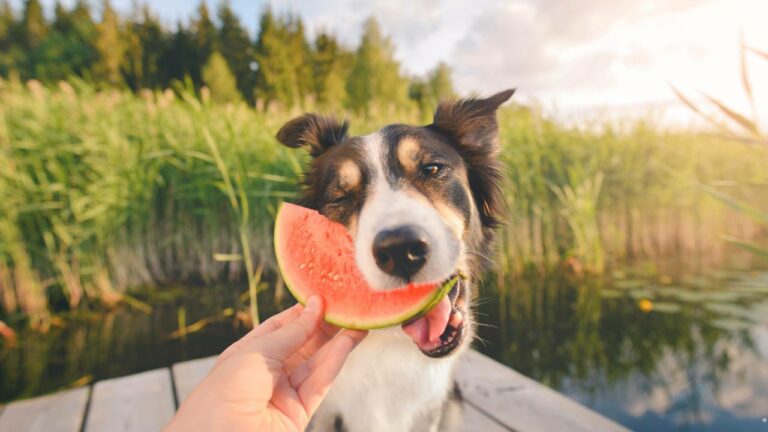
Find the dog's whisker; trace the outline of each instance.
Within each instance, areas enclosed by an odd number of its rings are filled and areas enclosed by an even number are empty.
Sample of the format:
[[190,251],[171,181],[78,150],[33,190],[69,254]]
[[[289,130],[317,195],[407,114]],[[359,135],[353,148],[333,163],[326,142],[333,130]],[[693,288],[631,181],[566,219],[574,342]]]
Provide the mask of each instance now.
[[494,258],[490,257],[487,255],[479,252],[467,250],[466,253],[472,255],[476,256],[483,259],[489,264],[493,265],[495,261]]

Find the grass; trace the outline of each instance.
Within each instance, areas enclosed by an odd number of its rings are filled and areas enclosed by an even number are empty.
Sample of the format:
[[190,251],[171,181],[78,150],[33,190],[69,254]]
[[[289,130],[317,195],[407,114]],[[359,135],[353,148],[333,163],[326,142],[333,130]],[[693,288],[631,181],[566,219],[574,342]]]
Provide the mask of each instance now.
[[[131,299],[122,295],[130,287],[185,282],[203,283],[247,281],[253,321],[258,322],[256,295],[262,273],[275,273],[270,229],[278,202],[294,198],[305,156],[279,146],[272,137],[279,126],[296,113],[259,113],[243,105],[215,105],[183,91],[134,94],[122,91],[98,92],[84,83],[63,83],[54,88],[33,83],[0,82],[0,227],[0,300],[4,316],[27,316],[31,325],[45,328],[53,311],[110,306]],[[727,249],[719,234],[754,240],[764,228],[748,218],[730,212],[696,185],[705,184],[739,198],[768,183],[765,161],[754,149],[691,133],[658,131],[651,123],[605,124],[598,129],[566,128],[524,107],[511,107],[500,113],[502,156],[508,172],[503,185],[509,213],[500,237],[498,264],[501,274],[513,275],[532,270],[544,272],[565,262],[574,270],[599,273],[610,266],[637,257],[656,257],[674,253],[718,259]],[[365,133],[389,122],[418,121],[417,114],[392,113],[378,118],[352,119],[353,133]],[[767,197],[750,200],[755,208],[765,208]]]

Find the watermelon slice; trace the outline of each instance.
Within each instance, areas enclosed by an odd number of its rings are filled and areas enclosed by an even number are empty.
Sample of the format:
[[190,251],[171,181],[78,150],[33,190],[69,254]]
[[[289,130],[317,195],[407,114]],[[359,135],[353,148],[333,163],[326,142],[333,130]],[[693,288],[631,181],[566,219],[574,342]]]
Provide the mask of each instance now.
[[328,219],[314,210],[285,202],[279,209],[276,220],[274,238],[277,261],[286,284],[293,296],[303,305],[313,294],[320,295],[326,303],[325,321],[340,327],[355,329],[372,329],[393,326],[407,321],[428,311],[438,305],[458,281],[458,276],[441,283],[429,283],[411,284],[391,290],[373,290],[356,265],[353,242],[344,226]]

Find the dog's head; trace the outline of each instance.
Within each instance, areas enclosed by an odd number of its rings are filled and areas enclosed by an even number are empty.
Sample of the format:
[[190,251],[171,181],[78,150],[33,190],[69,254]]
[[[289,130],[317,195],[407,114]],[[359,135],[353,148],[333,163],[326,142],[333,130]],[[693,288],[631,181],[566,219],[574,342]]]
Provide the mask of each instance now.
[[501,199],[498,184],[501,176],[496,112],[499,106],[510,98],[514,91],[508,90],[486,99],[467,99],[439,104],[432,124],[425,126],[389,125],[374,133],[363,136],[348,136],[348,123],[315,114],[307,114],[286,123],[277,134],[278,140],[288,147],[307,147],[313,159],[305,178],[301,204],[345,225],[355,243],[357,264],[373,288],[384,290],[399,287],[409,282],[439,282],[457,274],[465,276],[444,301],[423,317],[403,326],[425,355],[436,357],[446,356],[472,339],[473,322],[468,303],[472,276],[480,273],[487,262],[494,229],[498,223]]

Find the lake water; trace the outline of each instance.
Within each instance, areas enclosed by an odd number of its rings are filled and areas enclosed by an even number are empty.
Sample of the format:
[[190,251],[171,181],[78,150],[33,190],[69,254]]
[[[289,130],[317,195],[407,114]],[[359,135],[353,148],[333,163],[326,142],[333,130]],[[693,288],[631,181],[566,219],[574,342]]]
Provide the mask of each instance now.
[[[498,291],[491,282],[482,287],[477,309],[482,324],[476,348],[519,371],[562,392],[631,429],[661,431],[768,431],[768,425],[761,420],[768,416],[768,271],[751,270],[698,272],[671,277],[655,269],[638,267],[601,278],[540,277],[499,282],[506,288]],[[198,288],[171,287],[160,290],[145,290],[134,295],[155,305],[150,314],[126,307],[107,314],[83,314],[68,317],[45,335],[22,331],[15,347],[0,346],[0,401],[32,396],[98,380],[165,366],[180,361],[216,354],[247,331],[226,315],[184,338],[170,337],[178,327],[181,307],[187,324],[214,315],[236,303],[241,289],[232,287]],[[260,302],[265,315],[274,310],[274,302],[264,297]]]

